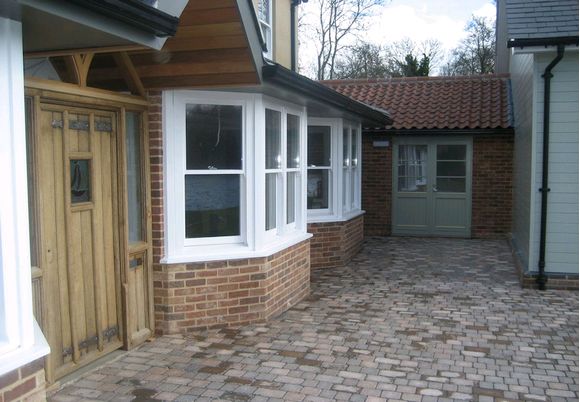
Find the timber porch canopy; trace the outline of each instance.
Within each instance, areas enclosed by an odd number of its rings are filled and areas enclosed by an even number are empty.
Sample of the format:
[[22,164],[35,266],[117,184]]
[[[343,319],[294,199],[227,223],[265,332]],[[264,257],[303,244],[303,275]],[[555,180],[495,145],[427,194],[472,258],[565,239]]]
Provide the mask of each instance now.
[[339,111],[358,116],[374,126],[383,126],[392,123],[388,113],[348,97],[270,61],[264,59],[265,44],[253,6],[252,0],[214,0],[210,2],[198,0],[189,0],[181,13],[175,35],[165,40],[159,51],[152,47],[118,45],[99,48],[70,49],[46,51],[30,46],[32,51],[25,50],[28,59],[47,57],[61,81],[89,87],[115,91],[126,91],[145,98],[147,90],[223,88],[237,88],[252,92],[259,92],[279,96],[281,88],[287,97],[305,105],[314,113],[331,114]]

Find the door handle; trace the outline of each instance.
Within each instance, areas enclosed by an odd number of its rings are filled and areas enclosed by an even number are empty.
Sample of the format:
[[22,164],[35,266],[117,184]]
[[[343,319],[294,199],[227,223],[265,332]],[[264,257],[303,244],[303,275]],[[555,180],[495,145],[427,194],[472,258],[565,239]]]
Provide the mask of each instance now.
[[434,192],[438,192],[438,189],[436,185],[433,185],[432,188],[433,193]]

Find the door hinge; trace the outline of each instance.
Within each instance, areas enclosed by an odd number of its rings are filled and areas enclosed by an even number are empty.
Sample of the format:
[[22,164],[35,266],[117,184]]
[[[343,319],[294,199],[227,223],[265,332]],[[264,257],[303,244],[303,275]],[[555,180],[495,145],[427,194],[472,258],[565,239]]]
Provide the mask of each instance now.
[[111,122],[99,121],[96,122],[95,123],[95,131],[104,132],[109,132],[109,133],[113,131]]
[[107,340],[109,343],[111,339],[111,338],[117,335],[118,333],[118,328],[117,326],[113,326],[108,328],[103,331],[103,337],[108,339]]
[[62,354],[63,358],[67,358],[66,357],[73,354],[73,350],[72,347],[66,347],[68,348],[64,348]]
[[90,128],[89,121],[81,120],[70,120],[69,123],[69,129],[73,130],[88,131],[89,131]]
[[54,128],[61,128],[61,130],[64,126],[63,120],[52,120],[51,123],[51,127]]
[[96,336],[90,337],[80,342],[79,343],[79,349],[86,349],[88,353],[88,349],[90,346],[98,343],[98,336],[94,335]]

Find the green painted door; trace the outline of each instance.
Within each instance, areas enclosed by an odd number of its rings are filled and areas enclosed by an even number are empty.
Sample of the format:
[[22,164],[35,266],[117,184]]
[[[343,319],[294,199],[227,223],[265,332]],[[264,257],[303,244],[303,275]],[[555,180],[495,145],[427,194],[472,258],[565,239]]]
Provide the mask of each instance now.
[[393,153],[393,235],[469,237],[471,232],[471,184],[472,142],[470,137],[439,138],[435,137],[407,137],[395,139]]

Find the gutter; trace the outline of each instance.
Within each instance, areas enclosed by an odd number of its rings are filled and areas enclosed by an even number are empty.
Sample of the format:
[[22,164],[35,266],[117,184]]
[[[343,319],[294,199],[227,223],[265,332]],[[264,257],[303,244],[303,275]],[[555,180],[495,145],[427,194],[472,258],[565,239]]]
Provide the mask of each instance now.
[[122,22],[146,32],[153,34],[158,37],[167,37],[176,35],[179,19],[176,17],[168,14],[139,0],[66,0],[68,2],[118,21]]
[[579,36],[566,36],[564,37],[533,38],[512,39],[508,40],[507,45],[508,48],[519,48],[540,46],[549,47],[547,46],[570,45],[579,45]]
[[542,193],[541,198],[541,212],[540,237],[539,264],[538,262],[539,272],[537,279],[538,286],[540,290],[546,290],[547,277],[545,273],[545,266],[547,220],[548,194],[550,190],[548,186],[549,172],[549,150],[550,122],[551,80],[553,78],[552,69],[563,59],[565,46],[563,44],[557,44],[557,55],[546,68],[542,77],[544,80],[544,103],[543,126],[543,144],[542,167],[542,187],[538,190]]
[[262,69],[262,74],[264,81],[268,81],[280,86],[294,91],[323,103],[342,109],[359,116],[371,122],[380,126],[387,126],[392,124],[393,120],[387,111],[363,103],[341,94],[330,88],[324,85],[307,78],[278,64],[267,64]]

